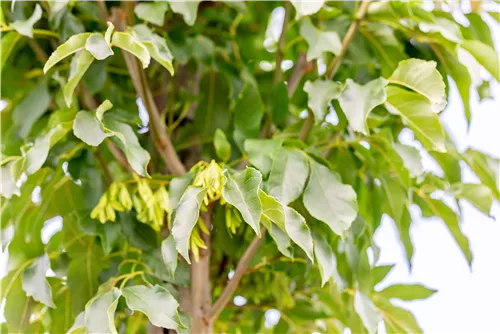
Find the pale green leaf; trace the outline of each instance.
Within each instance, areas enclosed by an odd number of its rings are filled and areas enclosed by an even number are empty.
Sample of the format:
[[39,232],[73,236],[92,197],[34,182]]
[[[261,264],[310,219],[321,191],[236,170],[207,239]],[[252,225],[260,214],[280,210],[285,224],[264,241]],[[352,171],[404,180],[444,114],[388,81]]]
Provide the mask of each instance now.
[[282,140],[276,139],[247,139],[244,143],[244,148],[249,160],[253,166],[259,169],[264,176],[268,175],[271,169],[273,161],[273,155],[277,149],[282,146]]
[[35,300],[40,302],[50,307],[55,308],[52,298],[52,290],[46,278],[47,271],[50,267],[50,260],[47,254],[44,254],[36,259],[30,266],[23,271],[22,276],[22,286],[27,296],[31,296]]
[[259,196],[262,206],[262,218],[271,221],[284,232],[286,232],[287,236],[301,248],[302,248],[308,257],[314,262],[313,251],[313,240],[311,236],[311,233],[303,217],[298,212],[291,208],[284,205],[273,197],[268,195],[261,190],[259,192]]
[[452,186],[452,193],[458,198],[462,198],[468,201],[478,209],[484,213],[488,215],[490,212],[494,197],[491,189],[487,186],[483,184],[464,184],[460,183]]
[[327,114],[328,106],[331,100],[339,98],[341,91],[341,86],[337,83],[332,81],[322,80],[317,80],[313,82],[307,81],[304,86],[304,90],[308,95],[308,107],[313,111],[315,118],[316,123],[322,122]]
[[421,31],[427,34],[438,33],[442,35],[446,40],[456,43],[460,43],[463,38],[461,34],[459,26],[457,23],[442,17],[436,17],[433,22],[421,21],[418,26]]
[[177,311],[179,304],[169,292],[164,288],[158,285],[151,287],[136,285],[138,286],[127,287],[122,290],[122,295],[126,298],[127,305],[130,309],[144,313],[152,324],[156,326],[171,329],[181,329],[185,327],[180,321]]
[[296,10],[296,19],[298,19],[303,16],[306,16],[314,14],[318,12],[322,7],[324,5],[324,1],[316,1],[292,0],[291,2],[295,8]]
[[150,54],[146,47],[139,41],[129,33],[119,32],[115,32],[112,37],[112,45],[120,48],[132,54],[138,58],[141,62],[144,68],[148,67],[150,62]]
[[306,208],[313,217],[324,222],[338,235],[343,235],[345,231],[349,229],[357,214],[358,207],[356,199],[356,194],[351,186],[342,183],[339,175],[313,160],[309,160],[311,169],[309,180],[303,195],[303,201]]
[[460,47],[470,53],[497,81],[500,82],[500,64],[499,55],[495,51],[495,50],[486,44],[476,40],[468,40],[461,43]]
[[381,315],[369,297],[364,294],[358,290],[355,294],[354,299],[354,307],[361,319],[365,328],[371,333],[376,333],[379,323],[382,319]]
[[385,102],[386,98],[385,87],[388,83],[384,78],[379,78],[362,85],[358,84],[354,81],[350,79],[347,79],[344,90],[338,99],[341,107],[347,118],[350,126],[354,130],[367,135],[368,131],[366,123],[369,114],[376,106]]
[[101,144],[107,137],[113,136],[113,132],[106,129],[102,123],[97,117],[96,112],[82,110],[76,115],[73,126],[73,131],[76,137],[80,139],[87,144],[93,146],[97,146]]
[[217,156],[224,162],[228,161],[231,155],[231,146],[225,134],[221,129],[217,129],[215,132],[214,137],[214,145]]
[[181,198],[177,207],[173,212],[172,217],[172,234],[175,241],[176,248],[181,255],[185,258],[188,263],[192,263],[190,261],[188,247],[192,231],[198,220],[201,205],[206,192],[206,188],[189,186],[185,191]]
[[262,174],[257,170],[248,166],[245,170],[238,172],[231,172],[228,170],[223,170],[223,175],[226,181],[222,191],[222,195],[225,201],[237,208],[243,218],[243,220],[249,224],[258,236],[262,235],[259,228],[262,211],[262,206],[259,197],[259,190],[262,180]]
[[306,183],[309,173],[309,169],[307,157],[303,152],[295,149],[278,149],[274,155],[274,157],[271,170],[267,184],[267,188],[270,195],[276,198],[285,205],[287,205],[297,199],[302,193]]
[[142,176],[148,176],[147,167],[150,160],[150,153],[141,146],[137,137],[131,126],[127,124],[114,119],[107,118],[104,123],[106,128],[113,132],[115,136],[119,139],[118,144],[123,150],[132,169],[138,174]]
[[84,318],[85,324],[88,334],[117,334],[117,330],[115,326],[114,319],[115,313],[121,293],[117,288],[113,288],[112,290],[104,294],[96,296],[86,305]]
[[340,53],[341,47],[341,42],[339,37],[336,32],[325,32],[318,29],[311,23],[309,19],[304,19],[301,23],[300,29],[300,33],[305,39],[309,46],[307,53],[307,60],[311,60],[316,59],[321,57],[324,52],[330,52],[336,55]]
[[16,185],[17,179],[15,180],[11,172],[11,166],[15,163],[14,161],[7,164],[2,165],[0,168],[1,178],[1,182],[0,186],[1,191],[0,192],[3,197],[10,199],[14,195],[20,196],[21,195],[19,187]]
[[43,70],[46,74],[52,67],[63,59],[79,51],[84,49],[87,40],[91,33],[83,33],[71,36],[65,43],[61,45],[51,54],[49,58],[45,64]]
[[171,274],[172,278],[174,278],[175,273],[177,266],[177,252],[173,235],[172,234],[163,241],[161,245],[162,257],[168,272]]
[[137,4],[134,9],[135,14],[141,19],[159,26],[163,26],[164,24],[165,13],[168,8],[168,4],[163,1],[153,1],[151,2],[142,2]]
[[446,105],[446,100],[445,85],[440,73],[436,68],[436,62],[412,58],[407,60],[401,61],[396,69],[389,79],[389,83],[403,86],[412,90],[426,97],[431,102],[433,111],[436,112],[443,110]]
[[139,40],[147,49],[150,54],[150,56],[167,69],[172,76],[174,73],[174,69],[172,64],[173,58],[172,54],[167,44],[165,39],[157,34],[153,33],[147,26],[143,25],[136,25],[133,29],[135,35]]
[[231,7],[241,12],[243,12],[247,10],[247,5],[245,4],[245,0],[215,0],[215,2],[220,2],[224,3],[230,7]]
[[188,25],[192,26],[195,22],[197,17],[198,7],[201,1],[197,0],[191,1],[169,1],[170,7],[174,13],[181,14],[184,20]]
[[17,20],[11,23],[10,26],[16,30],[19,34],[26,36],[30,38],[33,38],[33,28],[34,24],[40,20],[42,16],[42,10],[39,4],[36,4],[34,11],[30,17],[26,20]]
[[94,60],[95,59],[90,52],[85,50],[81,50],[74,58],[71,64],[71,70],[69,78],[67,83],[64,87],[63,92],[65,101],[67,106],[70,107],[72,103],[74,95],[74,92],[79,82]]
[[4,66],[9,58],[10,55],[14,49],[17,43],[20,39],[23,36],[18,33],[14,31],[10,32],[8,32],[2,36],[1,41],[1,53],[0,60],[1,64],[1,68],[2,70]]
[[377,294],[382,296],[388,299],[394,298],[408,301],[428,298],[434,294],[438,290],[431,289],[419,284],[395,284],[388,287],[377,293]]
[[188,173],[181,177],[177,177],[172,179],[170,183],[169,192],[169,199],[172,209],[175,210],[179,204],[181,198],[184,193],[189,185],[193,182],[194,177],[194,173]]
[[113,24],[113,23],[108,21],[107,23],[108,27],[105,33],[104,38],[107,44],[111,47],[110,44],[111,44],[112,36],[113,33],[115,28]]
[[314,254],[317,261],[321,276],[322,280],[322,287],[328,282],[330,278],[333,278],[338,287],[340,283],[340,276],[337,271],[337,262],[336,257],[331,247],[325,239],[320,235],[316,233],[313,233],[314,247]]
[[44,80],[32,90],[19,102],[16,105],[12,112],[12,119],[15,125],[19,127],[18,133],[23,138],[27,138],[33,126],[42,116],[47,110],[51,101],[51,96],[48,87],[47,80]]
[[114,53],[101,33],[92,33],[88,38],[85,45],[85,49],[91,53],[96,59],[101,60],[105,59],[110,56],[114,54]]
[[423,170],[422,159],[419,150],[411,146],[399,144],[395,143],[394,147],[397,152],[401,157],[403,161],[405,167],[409,172],[411,177],[417,177],[423,175]]
[[382,314],[384,315],[384,320],[386,327],[390,326],[394,333],[408,333],[415,334],[423,332],[416,321],[413,315],[408,311],[404,309],[394,306],[386,300],[382,298],[378,298],[376,302],[377,307],[382,310]]
[[262,216],[261,223],[265,226],[276,245],[279,251],[286,257],[293,258],[291,240],[285,232],[275,224],[269,220],[266,216]]
[[82,312],[78,314],[73,324],[67,332],[67,334],[84,334],[86,333],[85,324],[85,312]]
[[398,87],[386,86],[387,99],[385,106],[391,113],[400,115],[408,126],[413,130],[418,138],[426,149],[442,152],[446,152],[444,130],[440,122],[437,114],[432,111],[431,103],[423,96],[417,93],[411,92]]
[[498,183],[500,172],[500,160],[496,158],[491,157],[481,152],[472,149],[468,149],[464,154],[464,159],[483,184],[489,187],[495,195],[496,199],[500,202],[500,191],[498,187]]

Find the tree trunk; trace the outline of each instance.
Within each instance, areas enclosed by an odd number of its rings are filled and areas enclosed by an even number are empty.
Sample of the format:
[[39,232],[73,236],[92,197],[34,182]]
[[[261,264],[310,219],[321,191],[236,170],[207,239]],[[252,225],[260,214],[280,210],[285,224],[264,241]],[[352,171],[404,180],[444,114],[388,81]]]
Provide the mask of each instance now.
[[[192,262],[191,269],[191,317],[192,321],[191,328],[191,333],[196,334],[202,334],[213,333],[213,322],[209,320],[209,315],[211,307],[210,270],[210,235],[206,235],[205,233],[201,233],[201,236],[207,247],[207,249],[200,249],[199,260],[197,263],[192,256],[191,261]],[[211,208],[209,205],[208,212],[201,212],[201,216],[204,221],[206,226],[209,231],[211,230]]]

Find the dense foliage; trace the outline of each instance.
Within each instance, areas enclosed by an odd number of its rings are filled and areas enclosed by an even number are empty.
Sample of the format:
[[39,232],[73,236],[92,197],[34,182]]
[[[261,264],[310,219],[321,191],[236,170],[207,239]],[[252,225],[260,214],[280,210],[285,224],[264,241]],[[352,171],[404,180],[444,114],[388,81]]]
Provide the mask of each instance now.
[[[472,256],[466,236],[462,234],[458,206],[442,199],[466,200],[488,215],[492,202],[500,200],[497,160],[471,148],[459,153],[439,119],[453,81],[461,97],[466,114],[451,110],[456,116],[471,119],[470,96],[486,97],[490,80],[500,81],[499,60],[485,16],[498,20],[498,13],[487,13],[479,1],[460,5],[436,2],[433,9],[419,1],[276,2],[72,1],[1,2],[2,134],[2,246],[8,250],[8,272],[1,282],[5,321],[1,330],[14,333],[80,333],[153,332],[162,327],[182,332],[293,333],[375,332],[382,321],[389,333],[421,332],[411,313],[391,303],[391,299],[411,300],[427,298],[436,291],[421,285],[392,285],[382,290],[375,288],[393,267],[377,265],[379,247],[372,238],[384,215],[393,219],[410,266],[413,253],[410,206],[417,206],[425,217],[439,217],[471,264]],[[466,163],[482,183],[464,185],[460,171]],[[265,324],[265,311],[276,308],[282,317],[274,327]],[[422,168],[422,156],[435,160],[442,170],[434,173]],[[414,134],[415,146],[401,144],[401,133]],[[480,66],[485,70],[480,79],[468,70]],[[235,295],[245,297],[246,304],[232,303]]]

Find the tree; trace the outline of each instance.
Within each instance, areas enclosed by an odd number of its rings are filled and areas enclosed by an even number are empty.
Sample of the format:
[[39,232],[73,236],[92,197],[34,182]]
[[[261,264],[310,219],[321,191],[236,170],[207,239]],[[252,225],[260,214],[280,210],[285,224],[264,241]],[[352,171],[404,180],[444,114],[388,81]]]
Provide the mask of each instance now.
[[[456,83],[466,114],[455,116],[471,119],[470,94],[485,96],[491,80],[500,81],[499,62],[488,25],[482,18],[489,14],[475,0],[464,24],[456,21],[450,10],[460,10],[459,5],[437,3],[432,11],[417,1],[275,2],[125,2],[40,2],[2,2],[1,32],[2,99],[6,104],[2,112],[2,223],[3,247],[8,249],[8,272],[2,283],[6,332],[61,333],[155,332],[158,326],[182,332],[328,332],[375,332],[382,320],[388,333],[421,332],[411,313],[391,303],[391,298],[409,300],[427,298],[436,291],[421,285],[393,285],[381,291],[374,288],[393,267],[376,265],[379,249],[372,238],[384,215],[392,217],[410,266],[413,253],[410,206],[417,206],[426,217],[439,217],[447,227],[470,265],[472,256],[466,236],[462,233],[459,212],[438,193],[457,201],[466,200],[488,215],[492,202],[500,200],[497,160],[471,148],[459,153],[438,118],[446,107],[450,82]],[[493,77],[477,85],[459,54],[467,54]],[[439,175],[422,169],[421,154],[432,157],[443,170]],[[272,330],[264,326],[265,310],[278,309],[282,317]],[[460,163],[466,163],[482,183],[462,183]],[[413,132],[416,146],[403,145],[399,139],[402,132]],[[245,306],[232,303],[234,295],[245,297]]]

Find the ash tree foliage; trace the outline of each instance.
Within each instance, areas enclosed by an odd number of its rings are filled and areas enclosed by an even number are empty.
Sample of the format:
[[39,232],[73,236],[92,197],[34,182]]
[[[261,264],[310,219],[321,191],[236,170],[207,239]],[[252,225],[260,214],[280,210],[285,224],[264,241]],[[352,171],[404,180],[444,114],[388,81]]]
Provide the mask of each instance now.
[[[419,284],[378,287],[393,266],[378,264],[379,248],[373,237],[383,217],[389,217],[396,228],[410,268],[413,252],[411,234],[412,216],[417,212],[445,225],[469,266],[474,259],[460,222],[460,201],[467,201],[488,216],[492,203],[500,200],[498,181],[499,161],[475,149],[458,150],[440,120],[441,112],[454,113],[453,117],[471,119],[470,98],[488,98],[489,82],[500,80],[499,61],[485,17],[498,20],[498,13],[487,12],[480,2],[425,4],[419,1],[269,2],[174,1],[136,2],[20,2],[1,2],[2,134],[2,248],[8,252],[8,270],[1,287],[4,316],[2,331],[12,333],[153,333],[164,328],[183,333],[299,333],[376,332],[382,323],[388,333],[414,333],[422,331],[412,314],[392,301],[426,299],[436,291]],[[451,85],[457,86],[465,112],[446,109]],[[466,166],[477,176],[478,183],[462,183],[461,167]],[[264,314],[271,309],[279,310],[280,318],[271,327]],[[433,160],[441,170],[431,171],[422,168],[422,158]],[[242,296],[246,303],[234,303],[233,296]]]

